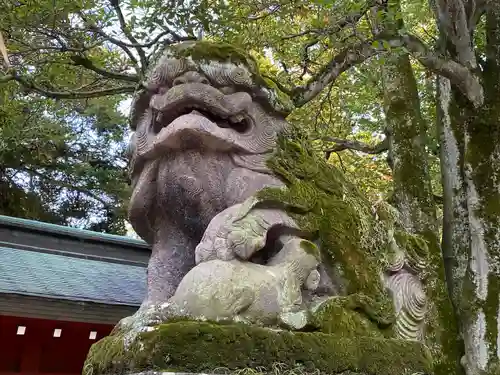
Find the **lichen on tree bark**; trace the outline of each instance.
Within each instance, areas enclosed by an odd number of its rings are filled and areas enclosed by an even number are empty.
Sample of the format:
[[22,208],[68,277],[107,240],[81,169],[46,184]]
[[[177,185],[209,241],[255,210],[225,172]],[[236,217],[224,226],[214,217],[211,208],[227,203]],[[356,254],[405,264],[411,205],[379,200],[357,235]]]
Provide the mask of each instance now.
[[[500,357],[499,312],[499,301],[500,271],[499,267],[500,245],[500,211],[499,198],[500,148],[497,141],[500,131],[500,84],[500,4],[491,1],[485,10],[486,20],[486,58],[481,75],[484,92],[484,104],[480,109],[470,105],[460,92],[454,89],[442,78],[439,82],[439,106],[438,117],[442,150],[441,160],[444,190],[445,190],[443,240],[444,252],[450,260],[447,265],[451,293],[461,325],[464,347],[462,362],[467,375],[496,374]],[[473,54],[457,51],[454,36],[448,35],[451,31],[441,26],[442,37],[447,53],[464,65],[474,68],[477,64]],[[453,14],[446,14],[446,8],[440,8],[442,15],[450,18]],[[462,28],[456,27],[455,33],[463,32]]]
[[[430,301],[430,317],[427,323],[426,342],[432,350],[435,361],[435,374],[455,373],[459,370],[457,338],[458,334],[452,305],[447,293],[443,259],[439,242],[436,209],[431,186],[426,148],[427,125],[422,117],[417,84],[408,54],[400,52],[388,56],[381,68],[381,78],[384,94],[384,109],[389,140],[389,159],[393,173],[393,202],[400,213],[402,223],[408,231],[422,235],[428,243],[430,251],[430,266],[425,284]],[[390,0],[382,16],[377,17],[374,28],[376,32],[385,31],[396,32],[403,26],[401,20],[395,20],[394,15],[400,12],[400,0]]]

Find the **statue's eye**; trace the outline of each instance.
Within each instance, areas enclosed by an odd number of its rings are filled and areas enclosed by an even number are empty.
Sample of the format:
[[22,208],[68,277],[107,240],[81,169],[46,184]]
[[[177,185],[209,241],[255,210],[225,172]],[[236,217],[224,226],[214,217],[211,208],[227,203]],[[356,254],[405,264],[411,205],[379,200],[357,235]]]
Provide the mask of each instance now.
[[172,82],[172,86],[174,86],[191,83],[199,83],[209,85],[210,83],[206,76],[202,73],[197,71],[187,71],[175,77]]

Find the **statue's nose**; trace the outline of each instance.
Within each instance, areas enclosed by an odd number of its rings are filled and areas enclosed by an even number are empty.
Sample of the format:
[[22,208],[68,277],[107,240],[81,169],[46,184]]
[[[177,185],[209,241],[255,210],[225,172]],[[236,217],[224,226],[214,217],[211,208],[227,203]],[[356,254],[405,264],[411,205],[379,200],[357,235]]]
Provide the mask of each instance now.
[[173,82],[173,86],[189,83],[196,83],[209,84],[209,82],[207,78],[202,74],[198,72],[192,71],[188,71],[180,76],[176,77]]

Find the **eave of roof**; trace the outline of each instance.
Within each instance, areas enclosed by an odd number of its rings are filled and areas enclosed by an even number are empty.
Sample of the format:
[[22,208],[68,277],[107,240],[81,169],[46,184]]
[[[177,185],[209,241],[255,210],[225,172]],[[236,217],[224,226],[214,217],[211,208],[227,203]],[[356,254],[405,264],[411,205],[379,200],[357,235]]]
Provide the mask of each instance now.
[[102,233],[86,230],[70,227],[30,220],[1,215],[0,216],[0,226],[7,227],[52,234],[80,239],[106,243],[110,243],[139,248],[149,249],[149,245],[144,241],[128,237]]

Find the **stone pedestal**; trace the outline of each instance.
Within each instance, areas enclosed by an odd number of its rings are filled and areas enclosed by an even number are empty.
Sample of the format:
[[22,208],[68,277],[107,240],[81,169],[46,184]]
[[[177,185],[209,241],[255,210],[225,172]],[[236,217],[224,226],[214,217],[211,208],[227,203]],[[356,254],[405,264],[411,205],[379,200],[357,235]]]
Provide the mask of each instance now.
[[102,339],[91,348],[84,370],[84,375],[136,374],[185,373],[231,373],[243,369],[256,369],[260,372],[270,371],[278,364],[285,369],[301,369],[302,373],[320,372],[328,374],[399,375],[410,374],[431,374],[431,360],[426,348],[420,342],[368,337],[349,337],[313,332],[295,332],[273,330],[240,324],[219,324],[207,322],[177,321],[160,325],[151,331],[138,334],[132,341],[125,340],[123,335],[119,333]]

